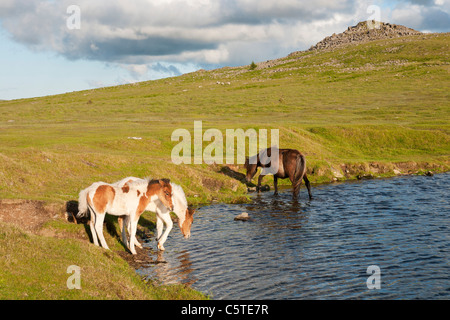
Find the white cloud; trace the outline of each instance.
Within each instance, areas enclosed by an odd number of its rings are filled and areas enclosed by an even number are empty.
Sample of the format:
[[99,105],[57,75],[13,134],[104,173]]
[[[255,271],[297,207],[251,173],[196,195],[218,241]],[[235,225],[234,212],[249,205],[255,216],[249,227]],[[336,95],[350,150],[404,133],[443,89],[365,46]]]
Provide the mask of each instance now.
[[284,0],[139,0],[130,1],[110,0],[76,0],[81,10],[81,29],[69,30],[66,26],[67,8],[74,0],[3,0],[0,4],[0,21],[3,28],[10,33],[13,39],[33,49],[55,52],[69,59],[86,59],[128,65],[127,69],[134,78],[143,75],[152,70],[148,66],[155,62],[190,63],[197,65],[236,65],[279,57],[293,51],[305,49],[331,34],[344,31],[347,27],[369,18],[367,7],[373,3],[382,7],[381,21],[398,23],[421,30],[448,31],[449,0],[400,0],[396,1],[378,0],[318,0],[314,1]]
[[407,7],[403,6],[395,8],[392,12],[392,19],[398,23],[404,25],[414,27],[421,25],[423,21],[422,11],[422,7],[418,5],[412,5]]
[[70,30],[66,27],[67,7],[72,4],[72,0],[51,1],[39,0],[17,0],[2,3],[0,14],[2,25],[12,36],[15,40],[37,50],[55,51],[70,59],[85,59],[134,64],[140,64],[177,57],[177,62],[187,57],[199,62],[216,64],[221,63],[235,64],[237,60],[230,60],[238,56],[231,51],[236,45],[245,42],[262,49],[261,44],[271,42],[274,46],[288,47],[288,43],[298,43],[290,33],[293,26],[314,24],[318,21],[327,21],[340,13],[345,14],[352,11],[354,0],[318,0],[314,2],[291,0],[223,0],[219,1],[201,0],[137,0],[133,1],[79,0],[77,4],[81,10],[81,29]]

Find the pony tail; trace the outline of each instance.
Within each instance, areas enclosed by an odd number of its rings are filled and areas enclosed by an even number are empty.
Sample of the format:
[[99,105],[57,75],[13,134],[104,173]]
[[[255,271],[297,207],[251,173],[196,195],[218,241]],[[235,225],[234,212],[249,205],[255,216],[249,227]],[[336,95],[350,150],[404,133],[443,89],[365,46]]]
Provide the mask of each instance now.
[[88,193],[90,188],[87,188],[79,192],[78,207],[78,212],[76,216],[78,218],[87,217],[88,215],[88,208],[87,199]]
[[306,162],[305,157],[301,154],[300,153],[297,157],[297,161],[296,166],[294,173],[294,186],[293,184],[294,190],[294,194],[295,198],[297,196],[300,189],[301,182],[304,175],[306,171]]

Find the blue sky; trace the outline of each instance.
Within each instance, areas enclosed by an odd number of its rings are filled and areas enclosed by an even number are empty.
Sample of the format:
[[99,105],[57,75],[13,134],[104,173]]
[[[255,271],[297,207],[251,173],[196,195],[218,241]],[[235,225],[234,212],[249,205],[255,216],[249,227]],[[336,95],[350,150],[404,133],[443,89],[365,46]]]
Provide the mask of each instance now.
[[[41,96],[162,78],[197,70],[248,64],[252,61],[262,61],[284,56],[294,51],[306,49],[326,36],[344,31],[349,26],[368,19],[375,12],[366,10],[372,5],[379,6],[380,21],[401,24],[425,32],[450,32],[450,0],[399,0],[395,1],[379,0],[317,0],[313,2],[293,0],[94,0],[0,0],[0,99],[14,99]],[[66,22],[76,23],[74,11],[67,12],[67,8],[75,4],[79,10],[79,28],[69,29]]]

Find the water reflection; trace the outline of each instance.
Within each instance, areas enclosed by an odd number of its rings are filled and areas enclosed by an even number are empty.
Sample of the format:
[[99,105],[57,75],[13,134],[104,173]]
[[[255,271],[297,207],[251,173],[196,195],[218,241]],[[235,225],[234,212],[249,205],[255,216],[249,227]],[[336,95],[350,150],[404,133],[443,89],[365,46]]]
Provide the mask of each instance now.
[[156,258],[156,264],[146,269],[142,270],[141,269],[141,273],[150,273],[158,280],[163,283],[168,284],[181,283],[185,284],[190,285],[194,284],[197,280],[193,273],[194,270],[192,261],[190,259],[190,255],[188,251],[185,250],[180,252],[166,260],[165,256],[165,251],[158,251]]

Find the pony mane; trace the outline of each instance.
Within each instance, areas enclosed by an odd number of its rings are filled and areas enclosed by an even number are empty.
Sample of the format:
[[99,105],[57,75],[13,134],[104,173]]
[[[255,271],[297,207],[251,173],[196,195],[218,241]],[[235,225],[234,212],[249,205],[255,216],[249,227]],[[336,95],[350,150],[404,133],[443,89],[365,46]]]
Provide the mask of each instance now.
[[[152,179],[148,178],[143,178],[145,179],[138,178],[138,179],[131,177],[129,177],[122,180],[116,183],[119,185],[127,184],[132,188],[138,189],[143,188],[145,188],[145,190]],[[130,180],[132,180],[131,182],[127,182]]]
[[174,196],[187,208],[188,206],[187,200],[183,189],[182,188],[182,187],[172,182],[170,182],[170,183],[172,187],[172,191]]
[[145,185],[147,185],[154,179],[150,178],[144,178],[142,179],[137,181],[138,184]]
[[150,184],[160,183],[160,181],[162,181],[167,184],[171,183],[170,182],[170,180],[165,178],[163,179],[154,179],[149,178],[145,179],[149,185]]

